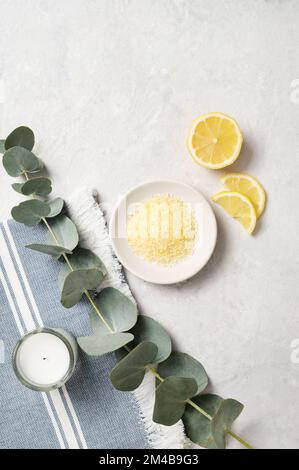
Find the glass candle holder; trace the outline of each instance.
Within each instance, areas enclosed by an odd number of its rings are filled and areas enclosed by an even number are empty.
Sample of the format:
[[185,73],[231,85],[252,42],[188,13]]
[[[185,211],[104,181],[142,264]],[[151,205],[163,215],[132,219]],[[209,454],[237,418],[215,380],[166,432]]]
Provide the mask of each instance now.
[[50,328],[39,328],[24,335],[17,343],[13,351],[12,358],[13,368],[16,375],[22,384],[31,389],[37,391],[47,392],[58,388],[65,384],[68,379],[72,376],[76,365],[78,354],[78,347],[75,338],[68,332],[62,329]]

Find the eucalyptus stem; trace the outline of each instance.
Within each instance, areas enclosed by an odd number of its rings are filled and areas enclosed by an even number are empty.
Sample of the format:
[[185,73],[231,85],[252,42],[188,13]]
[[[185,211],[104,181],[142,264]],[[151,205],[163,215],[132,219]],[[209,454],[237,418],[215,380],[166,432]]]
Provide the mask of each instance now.
[[111,333],[115,333],[113,329],[106,320],[100,311],[96,304],[87,290],[85,290],[84,293],[90,303],[102,321]]
[[156,370],[149,366],[148,365],[147,370],[150,372],[161,382],[164,382],[164,378],[160,376],[160,375]]
[[253,446],[252,446],[241,437],[235,433],[230,429],[227,429],[227,433],[234,438],[239,442],[245,447],[248,449],[254,449]]
[[[110,332],[114,334],[114,331],[110,324],[106,320],[90,294],[86,289],[84,294],[91,305],[101,320],[105,325]],[[226,429],[228,434],[239,442],[248,449],[253,449],[253,447],[241,437],[229,429]],[[206,412],[194,402],[189,399],[186,402],[198,412],[207,418],[212,421],[213,417]],[[46,218],[42,218],[43,223],[44,223],[52,237],[56,245],[59,246],[59,242],[54,232],[51,227]],[[147,366],[146,369],[152,374],[161,382],[165,381],[156,370],[150,366]],[[71,263],[66,253],[62,253],[63,258],[71,271],[75,271],[74,270]],[[124,348],[128,352],[132,351],[129,346],[125,345]],[[24,175],[27,181],[30,179],[26,171]]]
[[188,398],[187,403],[200,413],[206,417],[207,419],[211,420],[213,419],[212,416],[207,413],[200,407],[195,403],[191,400],[189,399]]

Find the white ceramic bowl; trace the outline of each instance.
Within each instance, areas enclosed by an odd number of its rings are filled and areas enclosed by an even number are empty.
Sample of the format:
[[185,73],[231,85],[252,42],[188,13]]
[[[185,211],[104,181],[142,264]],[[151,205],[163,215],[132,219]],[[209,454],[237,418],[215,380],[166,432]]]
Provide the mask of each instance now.
[[[202,194],[188,185],[179,182],[166,180],[158,180],[145,183],[134,188],[127,193],[119,202],[116,206],[113,212],[110,220],[109,231],[113,248],[118,258],[125,268],[138,277],[148,282],[160,284],[171,284],[181,282],[191,277],[201,270],[211,256],[215,247],[217,236],[217,227],[214,213],[210,205]],[[195,215],[198,227],[197,235],[193,253],[176,263],[168,266],[161,265],[156,263],[147,261],[135,254],[129,245],[126,236],[126,224],[128,215],[132,212],[132,205],[139,203],[157,194],[163,193],[168,193],[182,199],[186,204],[191,204]]]

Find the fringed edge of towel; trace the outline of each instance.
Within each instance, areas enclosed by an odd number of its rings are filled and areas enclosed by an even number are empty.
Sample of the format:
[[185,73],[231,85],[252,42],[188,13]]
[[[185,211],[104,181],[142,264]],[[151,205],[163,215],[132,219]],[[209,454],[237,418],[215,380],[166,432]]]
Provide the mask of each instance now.
[[[106,219],[103,212],[96,199],[96,193],[86,188],[78,192],[67,200],[67,207],[70,215],[77,227],[80,235],[80,242],[81,246],[88,248],[95,252],[102,260],[107,268],[108,274],[105,282],[101,285],[101,289],[108,286],[112,286],[118,289],[135,301],[128,285],[125,280],[122,267],[115,255],[112,249],[107,227]],[[131,394],[138,409],[141,420],[145,428],[148,438],[150,446],[157,449],[179,449],[184,448],[187,441],[184,431],[183,423],[181,421],[170,427],[168,427],[154,423],[152,419],[155,395],[155,379],[147,373],[142,384]]]

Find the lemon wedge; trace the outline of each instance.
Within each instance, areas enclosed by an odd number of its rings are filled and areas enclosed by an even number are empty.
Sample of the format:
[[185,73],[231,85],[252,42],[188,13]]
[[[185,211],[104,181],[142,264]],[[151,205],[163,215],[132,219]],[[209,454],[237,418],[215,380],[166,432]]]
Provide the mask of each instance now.
[[222,177],[221,180],[226,186],[229,190],[234,191],[240,192],[245,195],[250,199],[253,204],[256,211],[257,218],[259,218],[263,212],[265,207],[266,200],[266,196],[265,191],[261,184],[253,177],[247,174],[241,173],[229,173]]
[[194,122],[190,131],[187,142],[188,149],[194,161],[199,164],[207,168],[214,169],[219,169],[227,166],[233,163],[237,158],[240,152],[243,140],[241,131],[237,123],[233,118],[221,113],[210,113],[201,116]]
[[229,214],[234,218],[240,222],[250,235],[252,233],[256,225],[256,214],[255,209],[252,203],[248,197],[238,192],[234,191],[222,191],[212,196],[212,200],[218,204]]

